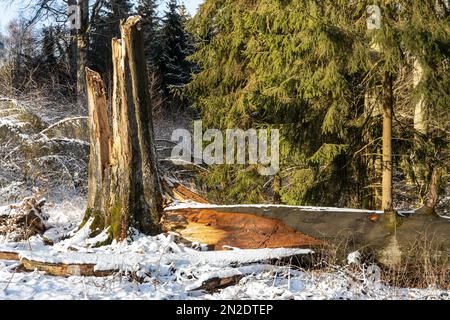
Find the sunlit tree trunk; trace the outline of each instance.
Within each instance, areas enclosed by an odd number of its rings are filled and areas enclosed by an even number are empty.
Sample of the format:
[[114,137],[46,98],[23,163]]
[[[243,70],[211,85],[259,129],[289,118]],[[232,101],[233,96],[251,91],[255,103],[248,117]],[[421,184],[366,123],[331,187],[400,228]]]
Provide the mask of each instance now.
[[152,120],[152,109],[150,103],[143,40],[139,17],[131,17],[121,26],[122,40],[113,39],[112,45],[113,65],[114,69],[113,78],[111,121],[109,120],[105,87],[98,73],[87,70],[87,89],[91,123],[91,149],[89,173],[89,185],[88,208],[83,222],[91,222],[92,236],[108,228],[110,239],[125,239],[132,228],[144,233],[154,235],[161,231],[159,224],[162,212],[162,195],[157,166],[156,151]]
[[393,211],[392,181],[392,126],[393,104],[394,103],[393,96],[393,76],[386,72],[383,78],[383,140],[382,161],[383,165],[382,172],[382,210],[387,211]]
[[[428,130],[427,121],[425,101],[422,96],[415,105],[414,116],[414,128],[417,132],[421,134],[426,135]],[[415,89],[418,86],[422,78],[423,74],[423,69],[419,62],[415,58],[414,64],[413,79],[413,84]]]

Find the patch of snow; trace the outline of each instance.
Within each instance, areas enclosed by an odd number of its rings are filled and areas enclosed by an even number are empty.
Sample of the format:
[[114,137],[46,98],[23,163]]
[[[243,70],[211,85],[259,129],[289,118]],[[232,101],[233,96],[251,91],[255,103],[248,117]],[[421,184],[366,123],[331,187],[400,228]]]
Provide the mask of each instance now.
[[[137,282],[124,275],[117,275],[101,278],[72,276],[67,278],[47,276],[41,272],[22,273],[14,272],[17,263],[0,261],[0,300],[20,299],[27,300],[99,300],[103,299],[114,300],[167,300],[171,299],[184,300],[212,299],[257,300],[282,300],[293,299],[297,300],[354,299],[370,300],[377,299],[433,299],[450,300],[449,292],[432,288],[424,289],[417,289],[395,288],[383,285],[374,286],[370,283],[357,282],[340,273],[306,272],[293,270],[285,266],[275,266],[259,265],[240,268],[236,271],[231,268],[213,268],[207,265],[201,267],[188,265],[178,268],[171,266],[164,268],[148,270],[147,277],[143,282]],[[211,276],[232,276],[234,275],[245,275],[239,283],[212,294],[201,291],[188,291]]]
[[[56,243],[52,246],[45,246],[43,236],[34,236],[25,242],[12,243],[0,237],[0,250],[10,252],[19,252],[21,257],[46,262],[74,264],[82,263],[95,265],[95,270],[120,270],[121,272],[104,278],[75,276],[67,277],[53,277],[37,271],[28,273],[16,272],[17,262],[0,261],[0,300],[19,299],[49,300],[56,299],[88,299],[92,300],[107,299],[156,299],[237,299],[241,300],[252,299],[299,299],[303,300],[332,299],[435,299],[450,300],[450,292],[433,288],[423,289],[397,288],[384,285],[379,280],[379,268],[375,266],[359,266],[360,271],[354,274],[351,268],[338,267],[333,271],[305,271],[292,268],[289,264],[279,265],[268,265],[266,261],[294,255],[309,254],[311,250],[299,249],[264,249],[244,250],[235,248],[225,251],[200,251],[176,242],[176,236],[172,234],[150,237],[135,233],[130,241],[114,242],[110,245],[98,248],[90,248],[92,239],[86,237],[86,229],[77,231],[85,210],[83,201],[71,203],[53,204],[48,211],[49,219],[54,228],[47,231],[44,237],[52,237]],[[196,290],[206,281],[213,278],[238,276],[241,280],[237,284],[213,293]],[[349,263],[358,261],[358,254],[354,253],[349,256]],[[96,240],[103,239],[107,232],[103,232]],[[73,235],[72,239],[60,240],[69,235]],[[203,245],[198,244],[198,250]],[[4,211],[9,209],[0,207]]]
[[351,253],[347,256],[347,263],[350,264],[360,265],[360,263],[361,255],[359,251],[355,251]]
[[0,206],[0,216],[5,216],[10,214],[11,208],[9,205],[7,206]]
[[193,202],[175,202],[170,206],[165,209],[165,211],[170,211],[186,209],[209,209],[213,210],[222,209],[228,209],[231,211],[234,209],[244,208],[248,208],[267,209],[267,210],[280,208],[297,209],[303,211],[316,211],[331,212],[354,213],[367,213],[382,214],[382,211],[374,210],[353,209],[349,208],[327,207],[301,206],[277,205],[264,204],[254,205],[245,204],[241,205],[226,205],[204,204]]

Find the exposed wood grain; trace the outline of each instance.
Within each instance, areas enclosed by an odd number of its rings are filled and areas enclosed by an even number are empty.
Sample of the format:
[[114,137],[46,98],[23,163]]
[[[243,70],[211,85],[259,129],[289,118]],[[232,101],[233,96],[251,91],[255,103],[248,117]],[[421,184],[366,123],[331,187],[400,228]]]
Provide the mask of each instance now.
[[301,233],[292,228],[287,226],[279,220],[262,217],[252,214],[248,214],[229,212],[218,212],[214,210],[202,209],[185,209],[187,210],[167,211],[164,218],[166,229],[178,232],[184,238],[192,242],[197,242],[202,243],[215,250],[223,250],[225,246],[235,247],[243,249],[276,248],[282,247],[291,248],[306,248],[323,245],[323,242]]
[[172,188],[175,198],[181,201],[186,201],[188,200],[204,204],[208,204],[209,202],[201,196],[187,188],[180,184],[174,184],[176,185]]

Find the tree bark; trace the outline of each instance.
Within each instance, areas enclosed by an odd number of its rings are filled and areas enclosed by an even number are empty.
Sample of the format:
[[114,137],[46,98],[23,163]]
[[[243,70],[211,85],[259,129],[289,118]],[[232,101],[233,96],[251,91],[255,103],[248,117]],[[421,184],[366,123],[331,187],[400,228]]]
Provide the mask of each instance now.
[[140,17],[131,17],[121,26],[122,40],[112,39],[113,81],[111,108],[111,122],[108,116],[106,94],[103,82],[98,74],[88,69],[86,74],[88,98],[91,120],[91,155],[89,173],[89,186],[88,207],[84,222],[91,220],[91,229],[94,235],[109,227],[110,239],[126,239],[132,227],[143,233],[154,235],[160,232],[160,222],[162,211],[162,194],[157,166],[156,152],[152,120],[152,108],[150,104],[142,33],[140,25]]
[[383,78],[383,150],[382,161],[383,165],[382,172],[382,210],[387,211],[393,211],[392,182],[392,130],[393,98],[393,81],[392,76],[386,72]]

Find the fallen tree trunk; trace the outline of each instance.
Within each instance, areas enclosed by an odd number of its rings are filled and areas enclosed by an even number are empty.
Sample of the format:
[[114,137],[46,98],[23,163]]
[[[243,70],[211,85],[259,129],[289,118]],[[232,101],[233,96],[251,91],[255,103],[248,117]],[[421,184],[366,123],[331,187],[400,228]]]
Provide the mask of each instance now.
[[167,231],[174,231],[180,234],[182,238],[194,243],[200,243],[205,245],[211,250],[221,250],[232,247],[243,249],[278,248],[307,248],[324,246],[324,242],[318,240],[299,232],[292,228],[287,226],[277,219],[261,217],[253,214],[246,214],[231,212],[219,212],[214,210],[202,209],[187,209],[185,210],[167,211],[164,216],[163,225]]
[[[239,221],[246,221],[238,215],[247,215],[249,220],[253,216],[274,219],[302,234],[329,243],[348,245],[348,250],[356,250],[366,247],[371,247],[381,254],[395,242],[400,252],[414,244],[419,237],[443,252],[450,255],[450,219],[431,215],[413,214],[409,216],[397,216],[397,223],[394,227],[385,221],[385,216],[380,212],[349,209],[302,207],[267,205],[219,206],[198,204],[190,206],[186,205],[179,209],[173,208],[167,210],[173,215],[180,214],[193,222],[200,212],[215,212],[229,220],[235,215],[236,229],[239,229]],[[219,233],[219,239],[212,239],[219,243],[227,236]],[[178,231],[183,235],[190,232],[189,226],[185,230]],[[200,237],[194,228],[193,234]],[[217,228],[223,231],[224,227]],[[205,231],[202,235],[208,235]]]
[[201,291],[199,290],[210,292],[208,293],[213,293],[225,288],[231,286],[238,284],[242,278],[246,277],[243,273],[238,275],[229,276],[223,277],[213,277],[204,281],[201,285],[195,288],[190,290],[191,291]]

